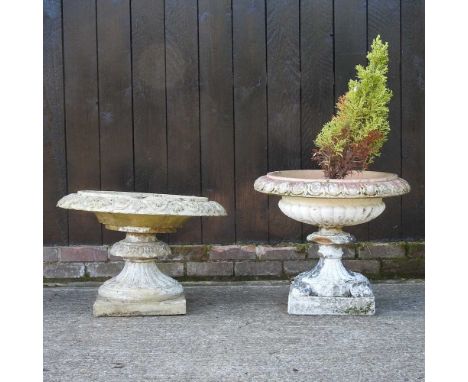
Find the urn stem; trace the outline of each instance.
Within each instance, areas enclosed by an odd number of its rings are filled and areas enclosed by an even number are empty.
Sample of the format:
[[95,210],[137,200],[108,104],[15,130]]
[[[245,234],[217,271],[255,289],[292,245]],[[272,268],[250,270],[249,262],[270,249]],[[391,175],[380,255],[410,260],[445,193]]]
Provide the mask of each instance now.
[[127,242],[137,243],[140,242],[154,242],[159,241],[154,233],[141,233],[127,232],[124,240]]

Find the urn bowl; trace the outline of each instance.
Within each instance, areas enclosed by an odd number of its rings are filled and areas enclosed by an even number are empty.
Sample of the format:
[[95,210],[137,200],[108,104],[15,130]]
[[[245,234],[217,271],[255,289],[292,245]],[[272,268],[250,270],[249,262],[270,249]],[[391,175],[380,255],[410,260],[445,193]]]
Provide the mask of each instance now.
[[206,197],[130,192],[100,191],[80,191],[76,193],[67,195],[58,202],[58,206],[62,208],[93,212],[95,213],[100,223],[110,230],[139,233],[163,233],[174,232],[190,218],[196,216],[225,216],[226,212],[222,206],[213,201],[209,201]]
[[386,209],[382,198],[406,194],[410,188],[407,182],[395,174],[371,171],[356,172],[343,179],[331,179],[325,178],[322,170],[288,170],[272,172],[257,179],[254,186],[257,191],[282,197],[278,205],[282,212],[289,217],[300,222],[326,228],[340,228],[346,226],[351,226],[368,222],[380,215]]

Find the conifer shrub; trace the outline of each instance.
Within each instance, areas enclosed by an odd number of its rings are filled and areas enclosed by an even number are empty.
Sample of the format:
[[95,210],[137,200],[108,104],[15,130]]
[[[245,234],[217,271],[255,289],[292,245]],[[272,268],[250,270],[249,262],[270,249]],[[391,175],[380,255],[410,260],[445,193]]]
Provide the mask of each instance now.
[[376,157],[380,155],[381,148],[387,139],[390,128],[388,120],[389,109],[388,105],[393,93],[387,86],[388,58],[388,43],[383,43],[379,35],[372,42],[371,49],[367,54],[368,64],[365,68],[360,65],[356,65],[357,78],[349,81],[348,86],[348,91],[340,97],[336,105],[336,113],[329,122],[325,124],[316,138],[315,143],[317,147],[313,152],[312,159],[318,163],[328,178],[341,179],[353,172],[366,170]]

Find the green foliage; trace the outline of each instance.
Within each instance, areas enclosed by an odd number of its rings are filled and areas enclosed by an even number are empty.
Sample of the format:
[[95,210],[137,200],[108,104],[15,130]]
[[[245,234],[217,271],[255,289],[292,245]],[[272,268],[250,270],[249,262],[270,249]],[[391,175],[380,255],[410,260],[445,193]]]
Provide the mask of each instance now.
[[336,106],[337,110],[336,114],[329,122],[325,124],[315,140],[317,148],[314,153],[313,159],[318,162],[328,178],[343,178],[351,172],[365,170],[375,157],[379,156],[382,146],[386,140],[390,129],[388,119],[389,110],[388,105],[393,93],[387,87],[388,57],[388,43],[383,43],[379,35],[373,40],[371,51],[367,53],[368,64],[365,68],[360,65],[356,65],[357,79],[349,80],[347,93],[340,98]]

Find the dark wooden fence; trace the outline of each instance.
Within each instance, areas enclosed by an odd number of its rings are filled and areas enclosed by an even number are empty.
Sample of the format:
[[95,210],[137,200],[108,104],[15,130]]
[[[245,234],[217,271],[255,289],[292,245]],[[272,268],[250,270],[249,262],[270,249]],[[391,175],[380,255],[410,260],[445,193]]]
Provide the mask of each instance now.
[[116,240],[118,234],[101,229],[93,216],[73,212],[68,214],[55,207],[57,200],[65,194],[81,189],[96,189],[204,195],[221,203],[229,213],[227,218],[194,219],[170,240],[187,243],[215,243],[300,241],[313,228],[303,226],[282,215],[277,206],[277,199],[254,192],[253,181],[270,170],[312,167],[310,156],[314,138],[324,122],[331,117],[337,97],[345,91],[356,64],[363,63],[370,42],[379,33],[390,45],[389,83],[394,95],[391,105],[391,135],[382,155],[372,168],[398,173],[410,182],[413,190],[408,196],[387,201],[387,210],[375,221],[352,230],[360,240],[411,238],[422,238],[424,234],[424,2],[419,0],[126,0],[44,0],[44,244],[94,244]]

